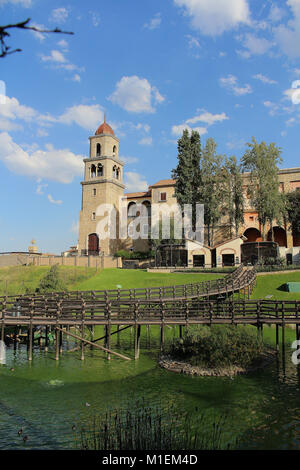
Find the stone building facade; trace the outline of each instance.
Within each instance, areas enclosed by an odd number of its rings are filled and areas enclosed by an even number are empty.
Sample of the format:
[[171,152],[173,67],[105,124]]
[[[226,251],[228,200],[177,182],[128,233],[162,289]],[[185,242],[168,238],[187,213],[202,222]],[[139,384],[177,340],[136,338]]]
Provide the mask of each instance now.
[[[136,209],[138,204],[142,204],[147,211],[150,226],[151,216],[151,209],[155,203],[162,207],[171,206],[177,203],[174,189],[176,180],[170,179],[164,179],[150,186],[147,191],[124,194],[123,173],[124,163],[119,160],[119,142],[110,126],[105,121],[97,130],[94,136],[90,137],[90,156],[84,160],[85,167],[84,178],[82,184],[82,205],[80,215],[79,240],[78,250],[80,255],[88,254],[97,256],[101,253],[112,256],[118,249],[130,249],[136,251],[147,251],[149,247],[148,241],[144,239],[131,240],[130,236],[125,239],[112,239],[102,236],[97,228],[105,216],[99,212],[99,205],[110,204],[116,209],[117,221],[121,210],[126,209],[127,225],[139,215]],[[241,259],[241,244],[246,241],[262,241],[262,235],[257,212],[251,207],[247,190],[249,183],[249,174],[245,173],[243,177],[245,203],[244,224],[239,230],[239,237],[234,237],[234,228],[229,224],[226,215],[214,231],[214,246],[210,248],[206,247],[207,238],[205,234],[203,247],[191,240],[186,240],[186,248],[188,252],[188,265],[192,265],[204,255],[204,265],[223,265],[225,259],[232,259],[234,264],[239,264]],[[274,241],[278,243],[280,255],[292,261],[300,256],[300,239],[293,236],[288,226],[278,226],[275,220],[273,225],[274,235]],[[300,168],[280,169],[278,174],[281,192],[300,190]],[[267,236],[271,241],[270,227],[266,226]]]

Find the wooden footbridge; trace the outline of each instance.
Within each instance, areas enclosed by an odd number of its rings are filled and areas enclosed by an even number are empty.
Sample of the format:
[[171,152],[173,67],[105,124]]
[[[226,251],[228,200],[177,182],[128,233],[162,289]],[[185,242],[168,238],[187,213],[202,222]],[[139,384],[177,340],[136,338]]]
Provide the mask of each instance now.
[[[256,281],[256,272],[254,268],[240,266],[232,273],[220,279],[197,283],[172,286],[152,287],[141,289],[126,289],[74,292],[57,292],[48,294],[18,295],[0,297],[0,313],[1,339],[5,340],[5,327],[26,327],[28,332],[28,359],[32,361],[33,333],[36,326],[45,326],[45,349],[48,349],[48,331],[55,330],[56,360],[62,351],[62,339],[63,333],[81,342],[81,358],[84,359],[84,346],[89,345],[105,351],[109,360],[111,354],[127,360],[131,359],[110,349],[110,339],[112,335],[133,326],[135,331],[135,360],[139,357],[141,325],[159,325],[161,332],[161,347],[164,343],[164,326],[169,325],[179,325],[181,335],[182,327],[194,324],[246,324],[255,325],[261,333],[264,324],[276,324],[276,341],[278,346],[279,325],[281,326],[283,338],[285,324],[296,324],[296,336],[299,340],[300,301],[248,300]],[[104,325],[106,334],[100,338],[89,340],[84,337],[85,328],[89,328],[92,333],[95,325]],[[104,346],[97,344],[100,340],[106,341]],[[70,328],[79,328],[79,335]],[[118,330],[111,332],[113,324]]]

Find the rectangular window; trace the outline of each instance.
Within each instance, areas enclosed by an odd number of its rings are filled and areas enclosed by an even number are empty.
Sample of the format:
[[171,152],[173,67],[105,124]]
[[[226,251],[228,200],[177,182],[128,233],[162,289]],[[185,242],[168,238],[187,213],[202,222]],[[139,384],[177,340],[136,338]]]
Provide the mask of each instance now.
[[93,189],[93,196],[96,196],[97,190],[95,189]]
[[162,192],[164,193],[160,193],[160,201],[166,201],[167,200],[167,196],[166,192]]

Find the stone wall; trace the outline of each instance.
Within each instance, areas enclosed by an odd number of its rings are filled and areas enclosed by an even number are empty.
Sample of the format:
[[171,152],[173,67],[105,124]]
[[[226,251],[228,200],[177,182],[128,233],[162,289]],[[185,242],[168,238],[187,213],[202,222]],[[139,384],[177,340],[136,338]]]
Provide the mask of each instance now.
[[9,254],[7,255],[0,255],[0,267],[24,265],[28,265],[31,264],[35,266],[51,266],[56,264],[64,266],[71,266],[92,267],[101,269],[108,268],[122,268],[122,262],[121,258],[115,258],[111,256],[71,256],[67,257],[61,256],[29,255],[23,254]]

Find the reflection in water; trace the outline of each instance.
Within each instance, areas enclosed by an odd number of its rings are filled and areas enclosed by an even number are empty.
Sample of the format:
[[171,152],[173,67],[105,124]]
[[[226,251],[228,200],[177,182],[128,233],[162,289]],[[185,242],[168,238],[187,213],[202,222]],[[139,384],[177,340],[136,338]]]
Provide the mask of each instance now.
[[[143,397],[148,404],[168,407],[173,406],[179,410],[206,415],[207,423],[226,415],[224,427],[225,438],[232,442],[237,436],[241,449],[297,449],[300,445],[300,422],[299,381],[300,368],[292,363],[290,346],[295,337],[295,332],[286,327],[285,335],[286,345],[283,357],[281,352],[275,361],[265,369],[248,375],[231,378],[205,377],[190,377],[165,371],[156,365],[159,346],[159,328],[142,328],[141,355],[138,361],[122,361],[117,358],[107,361],[102,351],[86,348],[86,361],[80,361],[80,352],[64,352],[61,361],[55,361],[55,351],[49,347],[48,354],[36,345],[32,366],[27,360],[26,345],[7,348],[6,365],[0,368],[0,449],[20,449],[25,448],[54,449],[72,448],[74,444],[73,428],[78,422],[89,423],[95,415],[109,408],[127,407]],[[133,333],[130,328],[112,337],[112,347],[133,357]],[[266,328],[263,335],[268,342],[275,344],[275,329]],[[166,338],[179,337],[179,329],[166,327]],[[17,432],[21,429],[28,439],[25,443]],[[68,349],[74,348],[77,344],[68,339]],[[100,328],[95,333],[99,338],[104,333]]]

